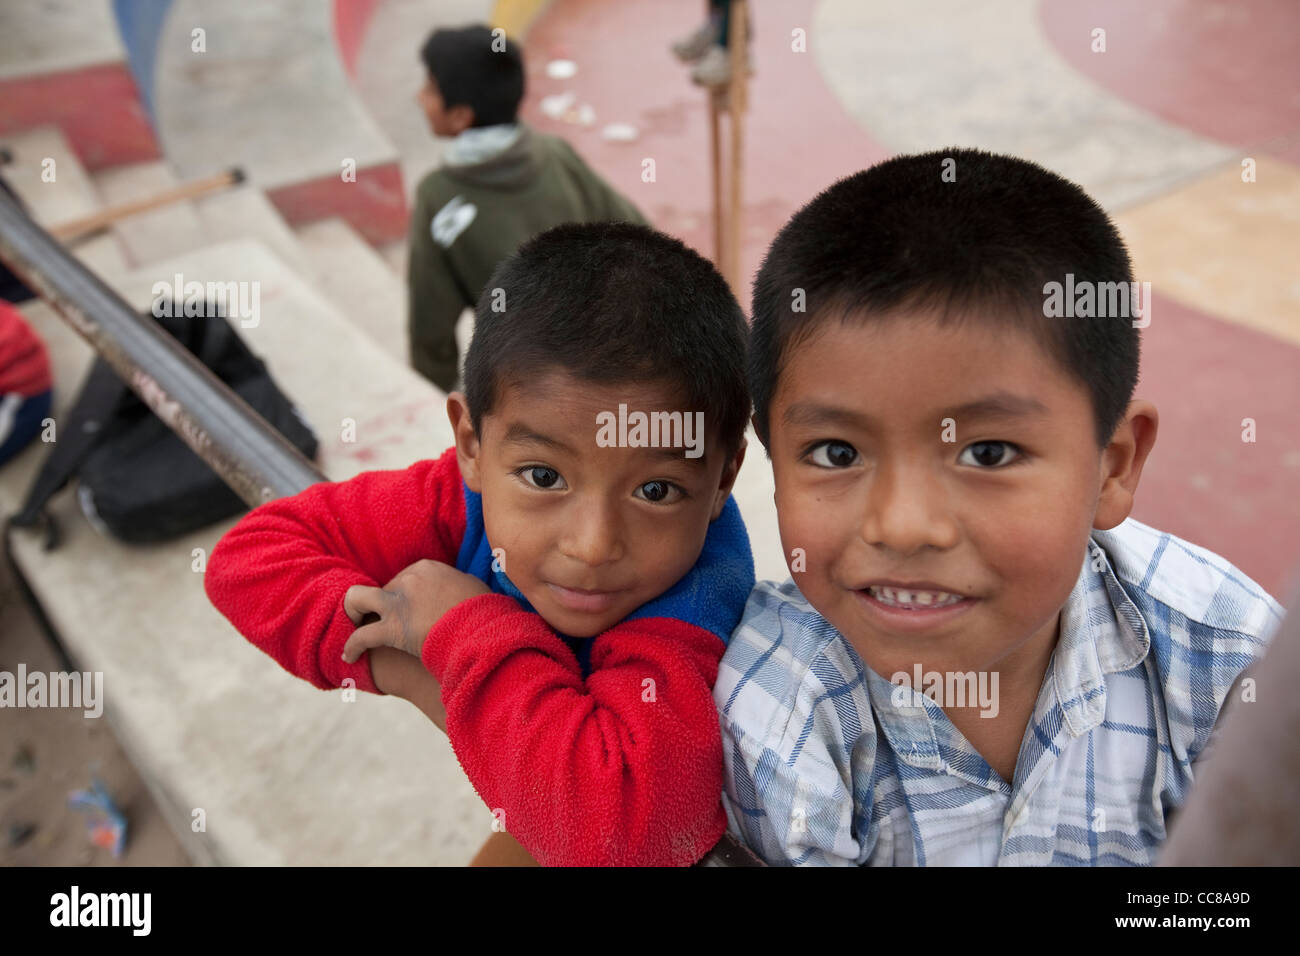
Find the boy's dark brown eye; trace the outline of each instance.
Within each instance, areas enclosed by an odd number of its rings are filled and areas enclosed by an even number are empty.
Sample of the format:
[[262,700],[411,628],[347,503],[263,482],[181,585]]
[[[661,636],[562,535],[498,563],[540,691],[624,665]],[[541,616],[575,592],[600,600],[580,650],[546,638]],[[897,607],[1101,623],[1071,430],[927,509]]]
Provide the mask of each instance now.
[[552,469],[540,467],[530,469],[532,481],[539,487],[546,488],[553,486],[558,478],[558,474]]
[[1005,459],[1007,451],[1013,451],[1016,447],[1006,442],[998,441],[975,442],[966,449],[976,464],[985,467],[995,467],[1006,463]]
[[856,451],[852,446],[838,442],[832,442],[827,447],[827,455],[830,462],[838,467],[846,467],[854,462],[856,455]]
[[823,468],[846,468],[853,465],[857,459],[857,451],[853,446],[845,442],[832,440],[820,442],[808,451],[807,455],[811,463]]
[[667,483],[662,481],[653,481],[645,483],[641,486],[644,496],[649,500],[655,502],[663,500],[669,494],[669,487]]

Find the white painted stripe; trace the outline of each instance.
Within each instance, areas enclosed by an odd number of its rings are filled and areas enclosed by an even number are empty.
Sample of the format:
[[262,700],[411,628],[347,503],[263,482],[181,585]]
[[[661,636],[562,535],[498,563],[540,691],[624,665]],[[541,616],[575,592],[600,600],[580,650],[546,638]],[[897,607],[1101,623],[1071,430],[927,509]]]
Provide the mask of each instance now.
[[824,78],[844,106],[870,136],[897,153],[914,153],[954,146],[981,148],[1031,159],[1079,184],[1108,210],[1158,196],[1189,175],[1216,167],[1232,155],[1232,150],[1166,122],[1118,98],[1072,68],[1058,54],[1041,29],[1036,0],[917,0],[904,4],[863,3],[859,0],[824,0],[815,10],[809,44]]

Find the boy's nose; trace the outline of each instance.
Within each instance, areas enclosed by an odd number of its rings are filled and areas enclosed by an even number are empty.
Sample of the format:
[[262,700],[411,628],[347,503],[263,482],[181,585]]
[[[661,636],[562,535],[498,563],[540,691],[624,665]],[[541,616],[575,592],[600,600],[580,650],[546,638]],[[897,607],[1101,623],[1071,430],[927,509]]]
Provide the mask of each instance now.
[[583,504],[574,509],[574,513],[569,516],[560,543],[560,549],[566,556],[592,567],[609,563],[621,559],[625,551],[621,524],[615,508],[608,506]]
[[912,554],[926,547],[947,549],[957,545],[958,529],[948,507],[947,494],[942,482],[932,469],[920,463],[886,463],[877,468],[868,488],[860,534],[869,545],[885,548],[901,555]]

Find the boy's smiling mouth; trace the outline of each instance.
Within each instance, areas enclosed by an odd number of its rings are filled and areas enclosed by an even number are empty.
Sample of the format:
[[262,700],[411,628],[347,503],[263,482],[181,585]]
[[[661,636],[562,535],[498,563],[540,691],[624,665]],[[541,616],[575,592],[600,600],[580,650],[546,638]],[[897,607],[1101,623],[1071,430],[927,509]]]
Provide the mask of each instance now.
[[882,582],[869,585],[861,590],[867,591],[870,595],[883,603],[910,609],[936,608],[955,603],[963,599],[964,595],[950,591],[928,582],[921,582],[913,584],[889,583]]
[[909,631],[923,630],[945,623],[969,610],[977,603],[978,599],[948,589],[932,582],[917,582],[877,581],[853,590],[859,602],[880,625],[886,628]]

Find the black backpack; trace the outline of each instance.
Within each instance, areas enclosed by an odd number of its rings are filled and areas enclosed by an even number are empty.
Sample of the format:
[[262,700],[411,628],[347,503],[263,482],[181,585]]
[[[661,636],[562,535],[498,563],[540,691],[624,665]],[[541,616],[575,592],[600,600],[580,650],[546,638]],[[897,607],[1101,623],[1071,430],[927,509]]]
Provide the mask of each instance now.
[[[102,358],[97,358],[71,410],[58,422],[55,445],[32,484],[21,512],[10,520],[15,526],[45,525],[47,550],[58,546],[58,528],[43,505],[75,476],[82,510],[94,526],[130,544],[166,541],[240,513],[248,507],[219,476],[129,389]],[[308,458],[314,459],[319,444],[311,427],[272,380],[263,362],[251,353],[229,322],[208,306],[203,316],[155,316],[146,312]]]

